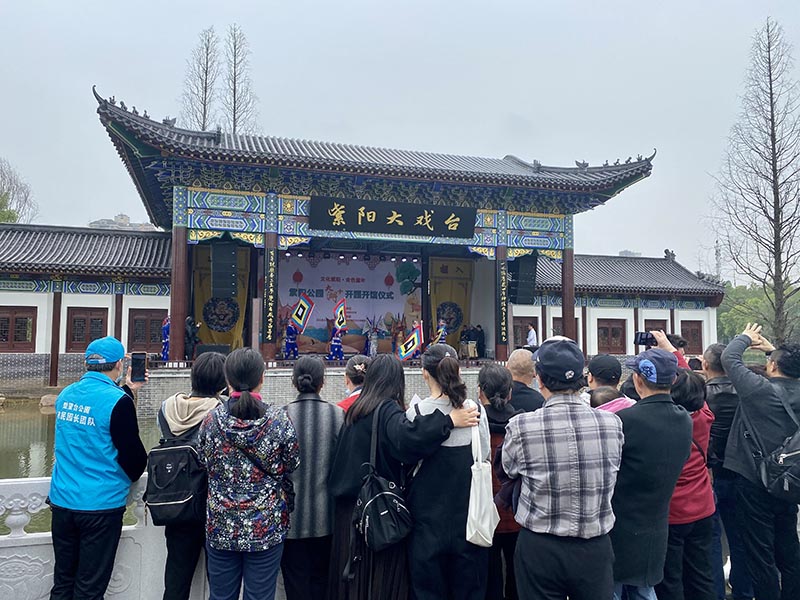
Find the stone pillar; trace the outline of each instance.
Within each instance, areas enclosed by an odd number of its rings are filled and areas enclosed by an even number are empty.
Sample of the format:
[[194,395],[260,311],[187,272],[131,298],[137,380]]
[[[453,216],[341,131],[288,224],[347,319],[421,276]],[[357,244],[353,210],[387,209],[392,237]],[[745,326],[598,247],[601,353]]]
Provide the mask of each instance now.
[[273,232],[265,233],[264,278],[261,354],[267,360],[274,360],[278,352],[277,344],[280,334],[278,330],[278,261],[277,234]]
[[504,361],[508,359],[508,309],[509,305],[508,298],[508,280],[507,247],[504,245],[496,247],[496,275],[495,314],[495,360]]

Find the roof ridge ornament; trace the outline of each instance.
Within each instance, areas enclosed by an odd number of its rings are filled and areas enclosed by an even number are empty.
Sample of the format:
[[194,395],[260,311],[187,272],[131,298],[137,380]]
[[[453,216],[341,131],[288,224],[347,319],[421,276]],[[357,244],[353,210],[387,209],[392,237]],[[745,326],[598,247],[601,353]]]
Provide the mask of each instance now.
[[584,170],[588,168],[589,167],[589,163],[585,161],[577,161],[576,159],[575,164],[579,169]]
[[657,153],[657,149],[655,147],[654,150],[653,154],[646,158],[645,160],[648,162],[652,162],[652,161],[655,157]]
[[542,168],[541,162],[535,159],[534,159],[532,164],[535,172],[540,172]]

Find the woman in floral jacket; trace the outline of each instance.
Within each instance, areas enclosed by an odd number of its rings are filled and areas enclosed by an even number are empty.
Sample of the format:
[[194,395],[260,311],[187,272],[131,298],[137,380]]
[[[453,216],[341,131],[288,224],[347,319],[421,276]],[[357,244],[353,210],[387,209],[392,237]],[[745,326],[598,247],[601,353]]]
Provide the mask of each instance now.
[[263,383],[264,363],[260,353],[250,348],[232,351],[225,362],[225,373],[231,397],[207,415],[202,425],[199,438],[200,453],[208,472],[207,542],[206,547],[210,600],[239,599],[240,586],[244,583],[244,600],[274,598],[277,577],[291,510],[291,486],[286,476],[299,466],[299,449],[295,430],[285,410],[262,402],[259,391]]

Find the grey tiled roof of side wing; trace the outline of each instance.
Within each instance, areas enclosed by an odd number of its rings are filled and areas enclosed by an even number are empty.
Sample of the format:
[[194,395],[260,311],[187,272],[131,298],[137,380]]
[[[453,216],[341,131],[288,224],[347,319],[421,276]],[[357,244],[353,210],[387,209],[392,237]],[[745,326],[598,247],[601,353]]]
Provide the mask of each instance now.
[[[701,278],[673,260],[662,258],[589,255],[575,254],[574,261],[575,287],[577,291],[596,294],[607,293],[623,293],[697,295],[721,295],[724,290],[723,286]],[[542,290],[561,290],[561,264],[541,256],[538,261],[536,288]]]
[[167,232],[126,232],[110,230],[39,225],[0,224],[0,271],[9,272],[54,274],[75,274],[116,276],[169,278],[171,271],[171,234]]

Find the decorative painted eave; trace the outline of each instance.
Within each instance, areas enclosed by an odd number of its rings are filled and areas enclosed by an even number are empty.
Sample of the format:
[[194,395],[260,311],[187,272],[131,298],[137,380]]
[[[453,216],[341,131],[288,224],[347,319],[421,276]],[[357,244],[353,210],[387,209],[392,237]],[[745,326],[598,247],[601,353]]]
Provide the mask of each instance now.
[[544,192],[584,194],[593,198],[586,209],[600,204],[634,183],[651,174],[654,155],[598,166],[576,161],[576,167],[554,167],[542,165],[537,161],[527,162],[511,155],[500,158],[489,158],[403,150],[283,138],[270,136],[233,135],[219,131],[213,132],[192,131],[176,127],[174,118],[158,122],[112,99],[104,99],[93,89],[100,118],[132,175],[141,194],[146,197],[145,183],[136,174],[136,160],[164,157],[266,168],[285,168],[312,171],[471,185],[496,186]]

